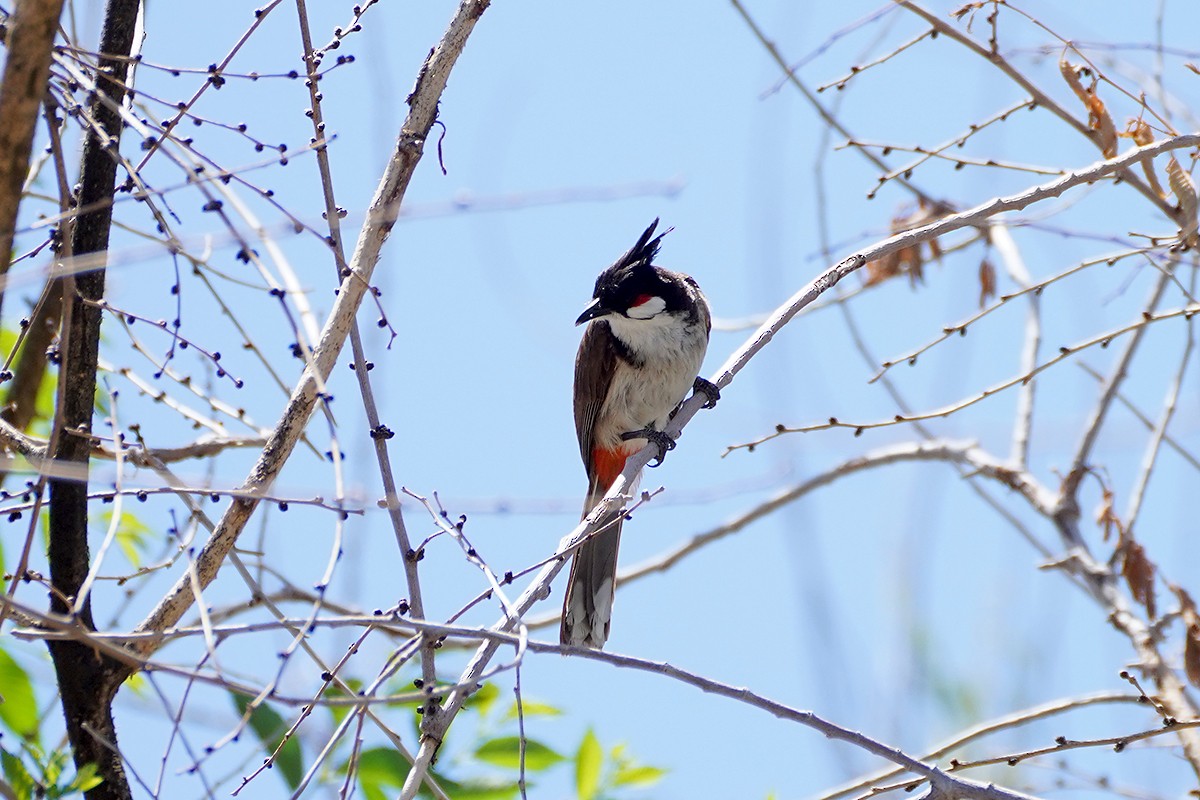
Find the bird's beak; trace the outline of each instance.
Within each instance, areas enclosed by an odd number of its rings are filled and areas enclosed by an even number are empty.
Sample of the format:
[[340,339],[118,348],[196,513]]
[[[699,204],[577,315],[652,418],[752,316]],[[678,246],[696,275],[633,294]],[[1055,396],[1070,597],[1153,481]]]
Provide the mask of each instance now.
[[604,316],[610,313],[608,309],[602,306],[599,299],[593,299],[592,301],[579,316],[576,321],[576,325],[582,324],[596,318]]

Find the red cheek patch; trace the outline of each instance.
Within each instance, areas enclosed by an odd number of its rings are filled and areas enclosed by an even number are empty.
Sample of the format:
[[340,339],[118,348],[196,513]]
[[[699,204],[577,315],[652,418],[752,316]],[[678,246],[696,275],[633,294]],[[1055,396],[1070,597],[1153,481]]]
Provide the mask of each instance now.
[[653,296],[649,294],[641,294],[636,296],[630,306],[631,308],[639,306],[651,300]]

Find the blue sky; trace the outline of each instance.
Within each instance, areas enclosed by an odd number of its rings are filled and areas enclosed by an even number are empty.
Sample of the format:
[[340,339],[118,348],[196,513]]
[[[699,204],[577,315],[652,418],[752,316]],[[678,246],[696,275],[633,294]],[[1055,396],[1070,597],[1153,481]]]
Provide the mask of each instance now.
[[[572,428],[570,392],[577,317],[598,274],[656,217],[676,229],[663,242],[660,264],[695,275],[718,317],[705,368],[711,373],[750,332],[723,328],[771,310],[830,263],[883,236],[912,198],[892,183],[867,201],[877,171],[827,127],[781,75],[729,3],[576,4],[496,0],[473,34],[441,104],[443,174],[429,145],[375,275],[395,340],[376,327],[373,307],[360,315],[399,482],[420,494],[438,492],[451,514],[468,513],[471,541],[499,573],[545,557],[577,520],[585,483]],[[916,752],[965,726],[1062,696],[1129,688],[1116,675],[1134,655],[1062,574],[1036,569],[1042,559],[944,464],[881,469],[849,478],[618,593],[610,647],[728,681]],[[723,457],[726,446],[759,438],[780,424],[886,419],[898,411],[858,351],[844,313],[833,307],[797,319],[734,381],[716,410],[697,416],[663,467],[644,476],[643,487],[667,490],[626,526],[621,563],[638,563],[791,485],[874,448],[915,437],[909,429],[799,434]],[[569,750],[590,725],[607,745],[624,742],[639,759],[671,771],[649,797],[808,797],[875,764],[856,751],[748,708],[660,678],[575,659],[532,655],[521,673],[525,694],[563,708],[564,717],[530,720],[530,735]],[[451,16],[452,2],[388,3],[375,6],[339,51],[357,60],[330,73],[323,85],[337,196],[355,232],[392,146],[417,68]],[[933,146],[1024,97],[989,65],[941,37],[820,96],[863,141]],[[373,502],[380,490],[351,372],[340,364],[331,384],[350,488],[369,511],[350,521],[330,596],[365,609],[388,607],[405,594],[396,543]],[[810,88],[836,79],[925,29],[898,10],[829,43],[833,34],[879,10],[870,3],[747,2],[747,8],[791,62],[812,56],[799,73]],[[978,309],[979,245],[928,266],[923,286],[897,279],[857,297],[848,310],[876,360],[904,355]],[[313,156],[298,153],[309,135],[302,82],[233,80],[196,106],[207,119],[245,123],[261,142],[288,142],[290,163],[247,174],[308,223],[319,226],[322,203]],[[1025,216],[1044,225],[1014,233],[1035,279],[1127,246],[1129,232],[1172,234],[1130,190],[1084,189]],[[913,408],[936,408],[1017,373],[1025,306],[1012,305],[893,376]],[[1045,352],[1123,324],[1139,312],[1154,271],[1130,259],[1046,290]],[[245,4],[220,0],[205,4],[150,4],[146,61],[202,68],[224,56],[252,19]],[[1196,588],[1195,514],[1185,502],[1197,475],[1167,456],[1152,482],[1138,532],[1171,579]],[[1096,383],[1071,363],[1040,378],[1031,471],[1053,487],[1069,461]],[[1070,169],[1096,161],[1097,151],[1044,112],[1021,111],[959,152]],[[283,401],[201,291],[185,281],[183,330],[248,381],[243,391],[218,390],[269,427]],[[333,526],[328,514],[298,510],[252,522],[243,541],[304,587],[323,574]],[[1154,14],[1109,2],[1078,9],[1035,1],[1026,9],[1062,35],[1085,42],[1152,43]],[[1047,180],[1034,174],[928,164],[914,180],[961,208]],[[169,260],[128,255],[110,273],[111,302],[153,317],[174,312]],[[438,540],[423,565],[430,616],[444,618],[484,585],[451,542]],[[257,202],[322,319],[333,297],[331,260],[312,234],[289,235],[279,214]],[[1187,778],[1179,764],[1147,750],[1080,757],[1081,769],[1176,795]],[[294,8],[277,7],[231,70],[281,73],[300,67]],[[1006,10],[1000,25],[1002,48],[1065,107],[1080,113],[1051,56],[1031,55],[1049,36]],[[1010,391],[938,424],[939,434],[1007,453],[1016,394]],[[1183,328],[1154,331],[1128,392],[1155,417],[1182,347]],[[285,320],[260,291],[223,284],[222,294],[289,376]],[[1115,414],[1101,453],[1123,508],[1146,443],[1146,430],[1128,414]],[[1047,742],[1068,728],[1072,738],[1153,728],[1154,718],[1127,711],[1080,715],[1027,740],[1001,740],[980,753]],[[194,250],[210,241],[214,264],[236,273],[235,248],[190,193],[172,203]],[[153,771],[161,751],[162,709],[138,700],[119,717],[124,743]],[[281,496],[332,495],[329,465],[299,451],[276,489]],[[196,140],[226,168],[263,159],[243,137],[200,125]],[[203,78],[140,68],[141,90],[171,102],[191,95]],[[171,414],[130,401],[130,415],[164,445],[191,437]],[[261,645],[229,647],[225,669],[260,679],[274,672]],[[1170,47],[1190,48],[1197,10],[1168,2],[1163,36]],[[232,486],[245,474],[251,455],[231,452],[212,475],[193,463],[180,473]],[[232,723],[220,701],[196,711],[196,743],[216,741]],[[1194,104],[1198,85],[1185,54],[1167,59],[1168,89]],[[1195,449],[1197,385],[1185,381],[1175,436]],[[350,19],[349,4],[310,3],[316,40]],[[1041,791],[1060,775],[1033,767],[979,775]],[[312,692],[319,669],[293,660],[283,682],[294,693]],[[256,754],[230,746],[214,759],[214,775],[234,774]],[[236,602],[246,591],[229,569],[213,588],[210,604]],[[132,624],[170,576],[157,576],[120,618]],[[1048,528],[1003,489],[996,496],[1048,542]],[[376,639],[358,657],[368,680],[391,646]],[[1096,53],[1154,69],[1152,54],[1132,47]],[[417,539],[434,530],[419,507],[406,506],[406,521]],[[562,797],[571,783],[566,769],[531,796]],[[169,797],[202,796],[193,778],[175,776]],[[152,528],[167,526],[167,504],[137,510]],[[287,796],[270,774],[255,783],[253,797]],[[340,631],[316,642],[335,659],[350,640]],[[110,332],[114,362],[133,362],[121,334]],[[1119,128],[1131,113],[1129,101],[1107,95]],[[161,163],[152,172],[160,186],[179,182],[179,172]],[[76,15],[82,30],[94,30],[97,10],[85,3]],[[329,441],[325,422],[310,426],[319,449]],[[1082,359],[1104,371],[1110,356],[1099,351]],[[562,577],[538,614],[561,602]],[[1112,65],[1128,87],[1148,80]],[[133,254],[134,238],[120,237],[113,250]],[[108,587],[97,602],[116,604],[120,592]],[[468,618],[490,623],[496,607]],[[185,647],[163,656],[189,662]]]

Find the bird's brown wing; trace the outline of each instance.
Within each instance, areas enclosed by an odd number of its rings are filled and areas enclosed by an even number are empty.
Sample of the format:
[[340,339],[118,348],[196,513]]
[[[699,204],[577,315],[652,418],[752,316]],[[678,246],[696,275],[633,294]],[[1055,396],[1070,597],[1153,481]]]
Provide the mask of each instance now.
[[[601,523],[602,529],[580,547],[573,558],[563,608],[560,636],[561,643],[601,648],[607,639],[614,596],[616,565],[622,519],[619,514]],[[576,360],[575,374],[574,415],[581,456],[587,472],[589,488],[583,514],[590,512],[623,466],[624,455],[595,453],[595,429],[616,370],[619,358],[606,322],[592,321],[582,337]]]
[[587,326],[581,341],[575,363],[574,388],[574,418],[581,456],[588,474],[590,484],[594,482],[592,452],[594,448],[594,431],[616,369],[618,355],[612,343],[612,336],[605,321],[594,321]]

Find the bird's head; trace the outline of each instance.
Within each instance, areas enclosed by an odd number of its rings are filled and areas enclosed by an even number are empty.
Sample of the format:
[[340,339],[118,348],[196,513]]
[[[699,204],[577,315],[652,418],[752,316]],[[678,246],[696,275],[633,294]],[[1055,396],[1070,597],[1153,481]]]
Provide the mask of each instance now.
[[652,265],[662,238],[673,229],[668,229],[657,236],[653,235],[660,220],[656,220],[644,231],[635,245],[599,275],[596,282],[592,301],[577,318],[576,325],[606,317],[620,317],[630,320],[650,320],[659,316],[687,310],[688,304],[687,289],[674,274]]

